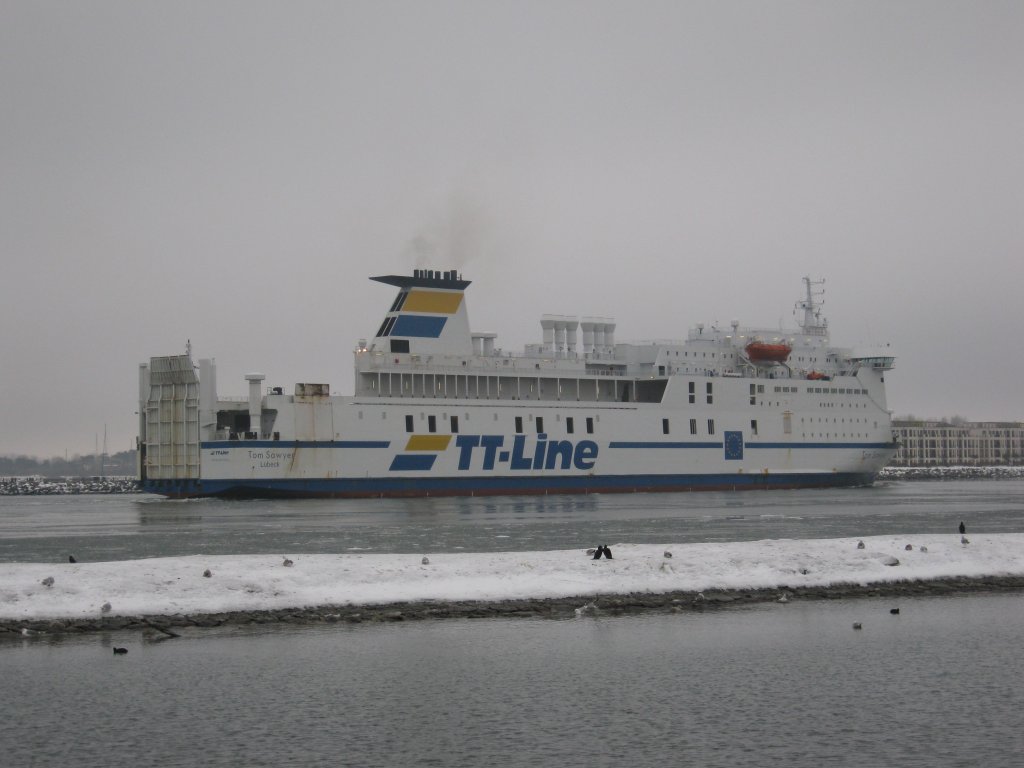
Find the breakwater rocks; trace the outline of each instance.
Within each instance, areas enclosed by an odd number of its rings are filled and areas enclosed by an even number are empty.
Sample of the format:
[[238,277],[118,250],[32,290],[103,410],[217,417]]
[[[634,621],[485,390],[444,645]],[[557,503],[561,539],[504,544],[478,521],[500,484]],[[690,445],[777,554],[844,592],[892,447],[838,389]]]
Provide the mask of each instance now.
[[1024,466],[953,466],[891,467],[884,467],[879,475],[878,480],[949,480],[972,479],[1017,479],[1024,478]]
[[828,600],[877,597],[895,598],[941,596],[1024,591],[1024,576],[994,576],[990,577],[965,577],[859,585],[843,584],[824,587],[783,587],[759,590],[710,590],[706,592],[635,593],[496,601],[430,601],[368,605],[343,605],[222,613],[131,616],[38,620],[0,620],[0,641],[57,638],[70,634],[119,631],[140,631],[144,640],[159,641],[208,628],[282,624],[309,625],[336,623],[384,623],[419,620],[497,618],[564,619],[586,616],[615,616],[657,613],[699,612],[767,602],[790,603],[802,600]]
[[62,495],[85,494],[118,494],[141,493],[137,480],[131,477],[56,478],[30,477],[14,477],[12,478],[0,478],[0,495]]

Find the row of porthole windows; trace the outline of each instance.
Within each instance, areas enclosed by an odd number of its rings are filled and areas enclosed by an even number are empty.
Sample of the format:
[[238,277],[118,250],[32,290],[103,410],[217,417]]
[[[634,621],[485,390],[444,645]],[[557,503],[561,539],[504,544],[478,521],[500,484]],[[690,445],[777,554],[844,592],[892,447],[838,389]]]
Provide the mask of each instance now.
[[[420,421],[426,421],[428,433],[437,433],[438,417],[433,414],[427,414],[420,412]],[[442,414],[441,418],[448,420],[451,434],[458,434],[460,425],[459,416]],[[586,434],[594,434],[596,423],[600,421],[600,416],[588,416],[583,418]],[[564,420],[566,434],[575,434],[576,417],[566,416]],[[544,433],[544,416],[528,417],[534,424],[534,428],[538,434]],[[405,430],[412,434],[415,430],[415,418],[413,414],[405,414]],[[829,423],[829,419],[820,417],[801,417],[801,423]],[[515,433],[520,434],[524,433],[524,416],[515,416]],[[698,435],[698,419],[691,418],[688,425],[690,435]],[[665,417],[662,421],[662,433],[666,435],[671,434],[671,420]],[[715,435],[715,419],[707,419],[707,435]],[[751,420],[750,425],[752,435],[758,435],[758,420]],[[831,424],[847,423],[846,418],[832,417]],[[850,418],[849,423],[867,423],[867,419]],[[811,436],[832,436],[830,432],[824,435],[812,432]],[[493,413],[493,420],[498,422],[498,413]],[[561,415],[555,415],[555,421],[562,421]],[[467,412],[464,416],[466,421],[470,420]],[[363,418],[363,412],[359,411],[359,418]],[[382,418],[386,418],[386,412],[382,412]],[[877,428],[877,420],[873,426]],[[852,436],[868,436],[857,434]]]
[[[689,435],[698,435],[698,420],[692,417],[689,421]],[[671,424],[669,418],[662,418],[662,433],[666,435],[671,434]],[[714,419],[707,419],[707,435],[715,435],[715,426]],[[754,435],[757,434],[756,420],[752,420],[751,424]]]
[[[438,433],[438,417],[433,414],[419,413],[420,421],[426,421],[427,433]],[[459,415],[441,414],[441,420],[447,420],[451,434],[457,434],[460,430]],[[600,420],[600,416],[588,416],[583,418],[583,426],[587,434],[594,434],[596,425]],[[566,434],[575,434],[577,425],[576,417],[567,416],[564,420]],[[526,417],[532,421],[537,434],[545,433],[544,424],[544,416]],[[405,426],[406,432],[411,433],[415,432],[415,416],[411,414],[405,414]],[[523,434],[525,421],[523,416],[514,416],[515,434]],[[498,421],[498,413],[493,413],[493,421]],[[561,415],[556,415],[555,420],[562,421]],[[467,412],[464,416],[466,422],[470,420]]]
[[[419,413],[420,421],[426,421],[427,433],[438,433],[438,417],[434,414]],[[447,420],[451,434],[459,434],[460,426],[459,416],[442,414],[441,418]],[[600,421],[600,416],[588,416],[583,418],[583,425],[587,434],[595,434],[595,424]],[[544,416],[526,417],[531,420],[537,434],[545,433]],[[416,420],[414,414],[405,414],[405,432],[412,433],[416,431],[415,424]],[[576,430],[576,417],[566,416],[564,422],[566,434],[574,434]],[[515,434],[523,434],[525,422],[523,416],[514,416]],[[689,435],[698,435],[698,419],[689,418]],[[707,435],[715,435],[715,419],[707,419]],[[666,418],[662,420],[662,432],[667,435],[671,433],[670,419]],[[752,435],[758,435],[758,420],[751,420],[750,424]],[[556,414],[555,421],[562,421],[562,417]],[[498,414],[494,413],[493,420],[498,422]],[[467,422],[470,416],[467,412],[464,417]],[[387,417],[382,413],[382,419]]]
[[[825,423],[830,423],[828,417],[807,417],[806,421],[810,422]],[[832,417],[831,423],[847,423],[847,419],[844,417]],[[848,423],[867,423],[867,419],[855,418],[851,417]],[[801,423],[805,423],[805,417],[801,417]],[[875,423],[875,427],[877,427],[877,420]]]

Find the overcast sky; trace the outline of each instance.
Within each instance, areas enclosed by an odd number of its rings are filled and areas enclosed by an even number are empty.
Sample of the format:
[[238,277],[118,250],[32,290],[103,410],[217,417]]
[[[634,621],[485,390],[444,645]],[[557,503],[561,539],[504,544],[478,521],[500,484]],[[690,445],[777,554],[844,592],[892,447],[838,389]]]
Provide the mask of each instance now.
[[792,324],[803,275],[826,278],[826,307],[834,343],[891,342],[899,355],[887,380],[895,414],[1021,420],[1024,362],[1024,3],[986,1],[710,2],[440,2],[56,2],[0,0],[0,454],[90,453],[106,426],[110,452],[131,447],[136,429],[137,367],[151,356],[182,353],[191,338],[195,357],[216,357],[220,394],[245,394],[244,372],[263,371],[270,386],[323,381],[344,394],[352,392],[352,350],[358,337],[373,337],[395,289],[366,281],[369,275],[457,267],[469,281],[468,306],[473,330],[497,332],[506,351],[540,339],[541,313],[613,316],[619,341],[679,337],[694,323]]

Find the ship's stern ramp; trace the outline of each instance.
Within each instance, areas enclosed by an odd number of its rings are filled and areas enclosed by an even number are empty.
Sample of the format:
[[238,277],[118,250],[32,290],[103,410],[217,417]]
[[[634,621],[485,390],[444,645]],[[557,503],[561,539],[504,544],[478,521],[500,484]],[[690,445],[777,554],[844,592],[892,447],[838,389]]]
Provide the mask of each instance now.
[[142,481],[175,480],[197,480],[200,474],[199,435],[199,379],[189,355],[152,357],[148,366],[140,366],[140,392],[145,398],[142,409],[140,444],[141,451],[140,472]]

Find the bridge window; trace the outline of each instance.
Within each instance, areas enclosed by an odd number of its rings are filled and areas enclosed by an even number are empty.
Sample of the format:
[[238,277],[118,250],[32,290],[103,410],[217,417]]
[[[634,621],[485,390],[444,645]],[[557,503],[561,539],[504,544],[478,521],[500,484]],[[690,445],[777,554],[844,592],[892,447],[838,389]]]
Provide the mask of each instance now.
[[588,434],[594,434],[594,421],[593,417],[586,417],[586,430]]
[[414,419],[413,415],[405,415],[405,421],[406,431],[410,433],[414,432]]
[[428,415],[428,430],[431,434],[436,432],[436,415]]
[[707,423],[708,429],[708,435],[715,435],[715,427],[713,419],[708,419]]
[[543,425],[543,417],[536,417],[536,432],[539,434],[544,432]]
[[454,434],[458,433],[459,429],[459,424],[457,415],[452,415],[450,418],[451,433]]
[[566,417],[565,421],[566,429],[566,434],[574,434],[574,421],[573,417]]
[[690,435],[697,435],[697,419],[690,419]]
[[523,430],[523,422],[521,416],[515,416],[515,432],[518,434],[522,434]]
[[662,419],[662,424],[663,434],[669,435],[670,431],[670,426],[669,419],[665,418],[666,419]]

